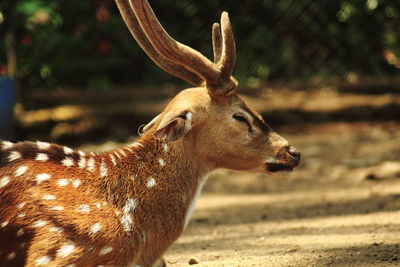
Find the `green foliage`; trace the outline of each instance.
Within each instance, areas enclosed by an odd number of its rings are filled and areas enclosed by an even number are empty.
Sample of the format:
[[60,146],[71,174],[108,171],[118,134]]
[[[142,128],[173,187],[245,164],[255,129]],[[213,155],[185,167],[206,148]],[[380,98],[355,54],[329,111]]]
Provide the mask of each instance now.
[[[218,21],[221,11],[226,10],[230,13],[237,45],[238,59],[234,74],[238,77],[241,83],[257,86],[263,81],[299,78],[304,79],[338,76],[343,76],[350,72],[359,75],[385,75],[398,74],[400,66],[400,35],[398,23],[400,19],[400,3],[395,1],[365,0],[318,1],[306,0],[279,0],[224,1],[206,0],[201,1],[185,0],[176,1],[166,0],[159,0],[150,2],[162,23],[171,35],[178,40],[199,50],[211,59],[212,54],[211,43],[211,26],[213,22]],[[116,85],[135,83],[152,83],[177,82],[177,79],[165,74],[152,63],[133,40],[121,19],[113,0],[89,0],[85,1],[71,0],[18,0],[0,4],[0,37],[12,26],[16,34],[19,69],[19,78],[26,87],[35,88],[39,87],[74,86],[107,90]],[[6,64],[6,53],[3,41],[0,45],[0,66]]]

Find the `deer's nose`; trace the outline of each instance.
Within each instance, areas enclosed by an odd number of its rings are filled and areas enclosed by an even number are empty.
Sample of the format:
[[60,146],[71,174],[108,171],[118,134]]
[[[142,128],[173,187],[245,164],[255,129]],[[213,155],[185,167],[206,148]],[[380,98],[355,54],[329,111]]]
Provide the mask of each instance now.
[[291,146],[287,146],[286,149],[287,153],[295,160],[298,162],[300,162],[301,155],[300,153],[295,147]]

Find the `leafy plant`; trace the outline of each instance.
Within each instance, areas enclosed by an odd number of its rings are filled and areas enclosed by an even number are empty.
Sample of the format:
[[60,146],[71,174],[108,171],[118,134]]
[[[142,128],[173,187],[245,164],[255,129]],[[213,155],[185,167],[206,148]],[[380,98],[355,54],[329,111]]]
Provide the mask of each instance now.
[[[387,1],[369,0],[365,1],[345,0],[338,1],[282,0],[223,1],[207,0],[200,1],[186,0],[175,1],[167,0],[159,0],[150,2],[163,25],[176,39],[201,51],[210,57],[212,56],[210,30],[213,22],[217,21],[222,10],[227,10],[230,14],[237,44],[238,58],[235,74],[242,84],[246,83],[256,86],[265,81],[276,80],[343,77],[348,73],[364,76],[370,76],[398,74],[400,66],[400,34],[398,24],[400,17],[400,4],[396,1]],[[41,0],[15,0],[0,2],[0,37],[11,31],[15,37],[15,47],[18,65],[18,76],[25,88],[53,88],[61,86],[74,86],[82,88],[100,87],[104,90],[112,89],[114,85],[137,83],[150,83],[179,82],[176,78],[166,75],[149,60],[134,41],[123,23],[113,0],[92,0],[82,1],[60,0],[55,1]],[[0,42],[0,74],[6,65],[6,43]]]

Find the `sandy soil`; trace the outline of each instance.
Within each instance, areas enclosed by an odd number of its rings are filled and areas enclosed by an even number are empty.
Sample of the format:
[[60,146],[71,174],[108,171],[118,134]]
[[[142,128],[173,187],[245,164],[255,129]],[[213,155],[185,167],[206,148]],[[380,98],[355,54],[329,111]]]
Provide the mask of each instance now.
[[[400,128],[399,119],[400,94],[367,95],[339,93],[330,89],[300,91],[284,91],[268,90],[260,95],[245,98],[250,105],[264,114],[268,122],[278,125],[297,125],[280,129],[283,135],[302,152],[302,165],[294,171],[275,176],[224,171],[217,171],[211,176],[199,201],[190,225],[184,234],[170,249],[165,257],[170,266],[188,266],[189,262],[204,266],[400,266]],[[21,111],[16,113],[20,125],[34,125],[24,130],[29,134],[41,132],[34,127],[56,124],[51,130],[41,130],[46,133],[51,132],[51,138],[58,142],[57,136],[76,136],[75,140],[87,140],[99,135],[121,136],[125,138],[140,124],[149,119],[164,106],[166,99],[140,103],[129,97],[124,97],[131,105],[126,105],[118,98],[115,108],[59,107],[33,111]],[[120,145],[110,141],[100,146],[86,145],[81,149],[89,151],[104,151]],[[49,140],[35,135],[21,139]],[[362,122],[363,120],[386,121],[381,123]],[[111,132],[103,131],[110,128],[115,130]],[[354,123],[340,123],[341,120]],[[113,127],[108,127],[112,120]]]
[[171,248],[166,255],[166,259],[170,266],[187,266],[197,262],[196,266],[400,266],[400,165],[397,161],[400,157],[400,126],[394,123],[373,124],[369,123],[331,123],[327,124],[283,129],[287,138],[302,151],[303,160],[301,166],[293,172],[273,176],[225,171],[218,171],[212,175],[198,203],[191,222],[185,233]]

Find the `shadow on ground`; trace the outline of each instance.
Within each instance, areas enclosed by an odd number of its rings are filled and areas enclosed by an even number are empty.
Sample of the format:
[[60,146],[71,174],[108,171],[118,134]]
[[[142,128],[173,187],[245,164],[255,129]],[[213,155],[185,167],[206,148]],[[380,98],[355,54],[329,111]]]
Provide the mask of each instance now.
[[210,224],[213,225],[239,224],[263,222],[297,220],[319,217],[344,216],[349,215],[368,214],[387,211],[395,211],[400,210],[400,194],[393,194],[382,196],[372,196],[367,198],[348,201],[339,201],[335,202],[329,201],[323,201],[323,203],[317,204],[306,203],[310,200],[303,200],[299,199],[296,204],[286,205],[283,203],[278,204],[275,202],[271,204],[257,203],[235,205],[231,206],[216,207],[212,207],[199,211],[197,217],[191,223],[197,228]]

